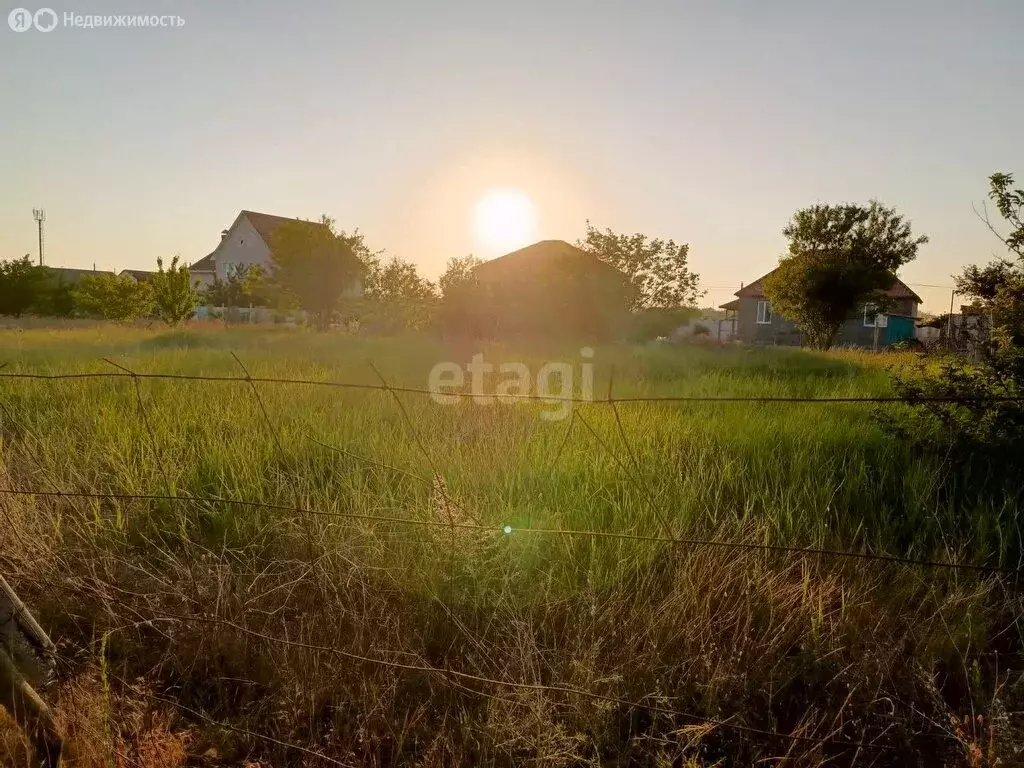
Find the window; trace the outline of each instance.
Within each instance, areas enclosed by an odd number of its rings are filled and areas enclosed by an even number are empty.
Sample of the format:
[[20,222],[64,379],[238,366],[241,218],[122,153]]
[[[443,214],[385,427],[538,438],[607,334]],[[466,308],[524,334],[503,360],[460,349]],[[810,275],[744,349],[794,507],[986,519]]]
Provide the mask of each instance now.
[[768,301],[759,301],[757,305],[757,324],[771,324],[772,320],[772,312],[771,303]]
[[888,315],[878,312],[878,307],[872,304],[865,304],[864,309],[864,327],[876,327],[883,328],[887,327]]

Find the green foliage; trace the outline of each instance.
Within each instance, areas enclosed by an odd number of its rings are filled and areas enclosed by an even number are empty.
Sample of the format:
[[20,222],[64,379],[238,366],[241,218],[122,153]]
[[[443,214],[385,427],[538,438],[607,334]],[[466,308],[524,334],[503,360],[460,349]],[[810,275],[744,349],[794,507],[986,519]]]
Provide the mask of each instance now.
[[991,343],[1000,348],[1024,346],[1024,190],[1012,188],[1014,177],[1007,173],[996,173],[989,177],[990,187],[989,197],[1011,230],[1004,235],[991,223],[986,212],[982,217],[983,221],[1007,248],[1011,257],[1016,257],[1016,261],[1000,257],[983,268],[971,264],[956,280],[957,292],[973,300],[975,308],[989,317],[991,328]]
[[648,237],[638,233],[630,235],[615,233],[611,229],[599,230],[587,222],[587,235],[577,246],[614,267],[626,276],[630,286],[628,310],[693,306],[704,293],[699,288],[699,275],[690,271],[688,264],[689,244],[677,244],[672,240]]
[[367,273],[364,286],[364,294],[367,298],[386,303],[435,299],[437,294],[435,286],[419,274],[415,265],[396,256],[382,264],[374,263]]
[[351,235],[336,232],[333,219],[324,215],[319,223],[298,220],[281,224],[271,237],[271,245],[273,269],[266,283],[280,299],[291,300],[310,313],[317,328],[328,329],[334,313],[346,292],[354,292],[362,280],[367,269],[367,261],[373,256],[365,246],[363,236],[357,232]]
[[67,282],[53,270],[44,267],[48,273],[48,279],[46,289],[40,294],[32,311],[42,316],[66,318],[74,315],[77,308],[74,296],[74,286]]
[[693,331],[693,336],[710,336],[710,329],[706,326],[702,324],[695,324]]
[[46,268],[35,265],[29,256],[23,258],[0,262],[0,315],[9,315],[17,317],[32,311],[38,311],[46,306],[47,295],[53,288],[52,272]]
[[[942,458],[945,470],[941,478],[945,488],[969,489],[972,485],[997,491],[1009,486],[1019,488],[1019,478],[1024,475],[1024,402],[1000,399],[1024,397],[1024,252],[1024,224],[1021,217],[1024,193],[1012,190],[1013,176],[999,172],[990,177],[990,197],[1012,230],[1002,236],[985,216],[985,223],[1018,259],[1016,263],[1001,258],[984,267],[970,266],[956,279],[957,291],[972,299],[980,317],[990,322],[973,340],[974,360],[949,358],[937,371],[922,364],[911,374],[894,378],[897,392],[918,402],[906,412],[882,417],[887,428],[921,452]],[[960,402],[937,402],[941,398],[956,399]]]
[[139,282],[127,275],[116,275],[101,273],[84,275],[73,292],[77,306],[86,314],[114,322],[127,324],[150,314],[154,308],[153,288],[146,282]]
[[474,269],[484,262],[471,254],[464,257],[453,257],[448,260],[445,271],[438,280],[438,287],[444,300],[449,300],[473,282],[472,274]]
[[[1024,349],[1011,348],[993,351],[978,362],[950,356],[936,369],[922,362],[916,369],[894,376],[895,392],[913,402],[909,408],[895,412],[882,411],[879,418],[893,435],[913,446],[914,450],[943,462],[943,472],[938,476],[942,489],[948,493],[974,493],[981,488],[997,494],[1024,475],[1024,402],[998,399],[1024,397]],[[958,402],[941,402],[953,398]]]
[[1014,178],[1012,174],[998,172],[990,176],[990,196],[1001,216],[1012,229],[1006,236],[996,233],[1011,253],[1015,254],[1019,259],[1024,259],[1024,189],[1013,188]]
[[175,255],[166,271],[161,257],[157,259],[158,272],[149,279],[157,316],[169,325],[176,325],[192,316],[198,301],[198,295],[191,282],[189,270],[184,263],[179,263],[179,256]]
[[206,305],[221,307],[256,307],[268,305],[270,297],[267,287],[267,272],[259,265],[247,265],[238,264],[227,267],[227,279],[222,280],[218,277],[203,291],[202,300]]
[[789,239],[788,254],[781,259],[779,267],[765,279],[765,295],[772,303],[773,312],[792,321],[805,335],[811,346],[828,350],[845,320],[868,300],[883,311],[886,303],[882,292],[892,285],[897,269],[915,258],[919,247],[928,241],[926,236],[913,236],[909,221],[893,209],[873,200],[869,205],[845,204],[818,204],[796,212],[782,233]]

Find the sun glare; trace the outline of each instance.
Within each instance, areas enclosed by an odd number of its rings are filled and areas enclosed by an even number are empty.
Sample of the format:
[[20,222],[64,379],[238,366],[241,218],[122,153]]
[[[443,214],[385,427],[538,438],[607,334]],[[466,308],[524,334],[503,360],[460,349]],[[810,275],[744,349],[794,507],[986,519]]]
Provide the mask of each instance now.
[[501,255],[534,242],[537,238],[537,213],[532,200],[524,191],[514,188],[501,188],[487,191],[477,202],[474,213],[474,222],[476,242],[482,254],[488,256]]

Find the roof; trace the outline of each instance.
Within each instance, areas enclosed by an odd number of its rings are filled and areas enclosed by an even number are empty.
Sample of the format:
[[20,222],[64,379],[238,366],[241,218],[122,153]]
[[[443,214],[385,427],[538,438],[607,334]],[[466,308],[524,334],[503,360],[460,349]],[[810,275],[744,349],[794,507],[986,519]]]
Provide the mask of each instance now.
[[118,275],[129,275],[140,282],[148,281],[153,275],[157,274],[157,272],[149,270],[123,269]]
[[595,256],[565,241],[559,240],[543,240],[483,263],[474,268],[474,274],[486,277],[496,277],[510,269],[527,273],[540,271],[554,263],[574,260],[580,263],[588,264],[619,278],[624,277],[620,271]]
[[307,221],[296,218],[291,218],[243,210],[239,216],[247,218],[267,245],[270,246],[270,237],[277,228],[283,224],[296,222],[318,228],[327,226],[323,223]]
[[69,282],[76,282],[86,275],[98,275],[100,274],[113,275],[113,271],[103,270],[87,269],[60,267],[47,267],[53,272],[62,280]]
[[735,310],[739,310],[740,306],[740,302],[738,298],[728,302],[722,305],[719,305],[719,309],[728,310],[726,311]]
[[190,272],[215,272],[215,266],[214,252],[212,252],[196,262],[189,267]]
[[[326,227],[322,222],[315,222],[246,210],[242,210],[231,225],[231,229],[243,218],[247,219],[269,248],[271,246],[270,239],[275,230],[284,223],[297,223],[317,228]],[[214,251],[192,264],[189,268],[190,272],[216,272],[216,254],[220,246]]]
[[[922,303],[922,299],[897,277],[893,276],[893,284],[882,293],[889,298],[898,299],[911,299],[918,304]],[[737,291],[734,295],[741,298],[764,298],[763,284],[765,279],[777,270],[773,270]]]

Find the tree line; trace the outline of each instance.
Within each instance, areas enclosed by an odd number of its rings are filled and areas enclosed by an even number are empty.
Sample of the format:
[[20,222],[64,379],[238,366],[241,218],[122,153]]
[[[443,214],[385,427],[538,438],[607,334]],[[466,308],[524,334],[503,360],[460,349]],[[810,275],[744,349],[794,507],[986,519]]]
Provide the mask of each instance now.
[[[0,314],[85,315],[123,323],[150,316],[173,325],[191,316],[199,303],[217,307],[268,307],[283,311],[304,309],[318,328],[359,315],[373,315],[372,306],[400,316],[396,322],[416,327],[431,310],[463,291],[482,261],[471,255],[451,258],[436,283],[422,276],[414,263],[369,247],[362,233],[340,231],[326,214],[317,222],[293,220],[282,225],[271,235],[271,268],[229,266],[226,277],[201,290],[191,283],[187,267],[175,257],[166,269],[161,259],[151,279],[137,281],[127,275],[87,274],[74,284],[67,283],[53,270],[32,264],[28,257],[0,263]],[[914,233],[905,215],[873,200],[866,204],[817,204],[797,211],[782,231],[789,244],[776,269],[765,280],[764,290],[774,313],[793,322],[811,347],[826,349],[832,345],[843,323],[867,302],[886,312],[886,293],[900,268],[914,259],[928,238]],[[598,229],[587,220],[585,237],[575,245],[617,269],[625,279],[624,309],[645,321],[650,334],[662,335],[691,315],[702,293],[699,276],[689,266],[689,243]],[[999,259],[984,267],[969,266],[956,278],[958,292],[989,312],[995,323],[993,333],[1019,339],[1024,292],[1020,255],[1024,239],[1019,233],[1021,190],[1013,188],[1013,175],[998,172],[990,177],[990,197],[1001,217],[1017,229],[1001,236],[985,210],[984,221],[1017,260]],[[355,310],[351,288],[360,285],[361,309]]]
[[28,314],[64,318],[80,316],[91,317],[122,323],[131,322],[142,317],[153,317],[174,326],[193,315],[199,296],[192,284],[188,268],[175,256],[166,268],[162,259],[157,259],[157,271],[141,282],[128,274],[86,273],[74,281],[66,280],[60,271],[32,263],[29,256],[18,259],[0,262],[0,314],[18,317]]
[[[474,269],[484,262],[472,255],[451,258],[436,282],[422,276],[415,263],[370,247],[362,233],[339,230],[333,218],[323,215],[317,223],[297,220],[280,225],[271,236],[272,261],[268,269],[255,265],[227,265],[226,274],[204,288],[192,282],[187,267],[175,256],[167,267],[158,259],[157,271],[140,281],[126,274],[86,273],[74,282],[63,279],[59,271],[32,264],[29,257],[0,263],[0,314],[16,316],[27,314],[62,317],[86,316],[124,324],[149,317],[174,325],[192,316],[199,305],[228,308],[266,307],[281,312],[304,310],[319,329],[348,320],[365,320],[372,326],[422,328],[447,305],[452,305],[474,281]],[[586,237],[576,245],[619,270],[625,278],[624,309],[653,318],[661,324],[650,333],[663,334],[683,320],[677,313],[691,310],[700,295],[699,278],[688,266],[689,245],[638,234],[627,235],[594,228],[588,221]]]

